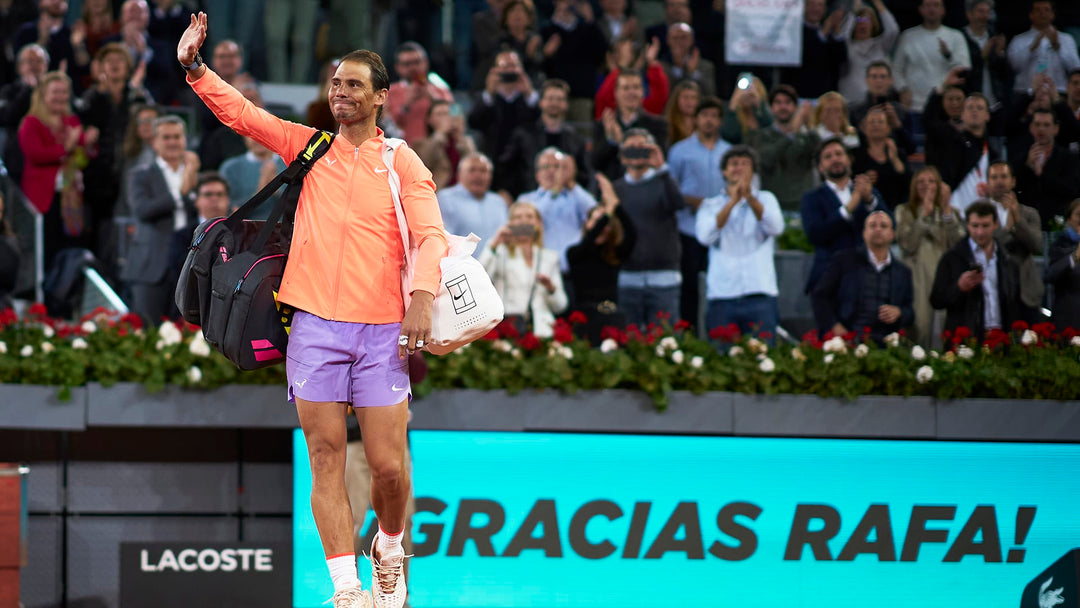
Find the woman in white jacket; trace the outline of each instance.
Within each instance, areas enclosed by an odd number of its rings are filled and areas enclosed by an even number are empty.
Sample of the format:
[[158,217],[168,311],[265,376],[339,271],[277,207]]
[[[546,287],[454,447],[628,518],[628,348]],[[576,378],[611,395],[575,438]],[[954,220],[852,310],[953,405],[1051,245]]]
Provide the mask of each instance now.
[[552,337],[555,316],[566,309],[568,302],[561,276],[558,253],[542,247],[543,237],[543,223],[537,208],[528,202],[517,202],[508,207],[509,221],[495,235],[481,253],[479,260],[485,267],[504,302],[505,316],[521,329],[529,327],[538,338]]
[[861,0],[856,0],[852,13],[848,15],[841,27],[842,35],[847,41],[847,62],[842,70],[839,86],[839,91],[850,104],[862,102],[867,95],[866,70],[870,63],[879,60],[890,61],[893,47],[900,33],[898,23],[885,6],[882,0],[873,0],[874,7],[863,6]]

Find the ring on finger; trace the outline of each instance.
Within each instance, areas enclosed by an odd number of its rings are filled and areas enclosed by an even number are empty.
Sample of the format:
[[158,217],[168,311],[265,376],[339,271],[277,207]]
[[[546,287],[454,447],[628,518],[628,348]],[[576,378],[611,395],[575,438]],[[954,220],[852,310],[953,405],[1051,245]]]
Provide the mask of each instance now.
[[401,346],[407,346],[409,341],[409,337],[406,335],[400,335],[399,337],[398,344]]
[[416,344],[416,348],[419,349],[423,348],[425,341],[422,339],[417,339]]

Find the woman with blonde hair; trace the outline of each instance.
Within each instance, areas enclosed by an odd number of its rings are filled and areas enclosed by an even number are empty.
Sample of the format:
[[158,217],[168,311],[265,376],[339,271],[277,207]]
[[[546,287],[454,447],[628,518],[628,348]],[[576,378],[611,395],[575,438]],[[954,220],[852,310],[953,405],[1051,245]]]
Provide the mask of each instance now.
[[833,90],[820,96],[812,115],[811,127],[819,136],[822,142],[832,138],[840,138],[850,151],[860,146],[858,134],[847,118],[849,114],[847,103],[843,96]]
[[530,330],[540,338],[552,336],[555,316],[567,308],[568,300],[562,281],[558,252],[543,248],[543,223],[539,211],[531,203],[519,201],[508,207],[509,220],[490,241],[479,257],[479,261],[484,265],[504,303],[505,317],[521,333]]
[[743,143],[744,137],[748,132],[765,128],[772,125],[773,119],[768,106],[768,96],[766,88],[760,79],[755,76],[740,76],[724,116],[720,137],[733,145]]
[[960,211],[950,205],[951,190],[935,167],[926,167],[916,172],[911,182],[909,202],[896,207],[897,241],[903,255],[903,260],[912,269],[914,308],[915,312],[914,341],[929,347],[936,338],[932,333],[934,314],[929,298],[940,257],[965,235],[965,226]]
[[85,167],[89,157],[96,154],[96,145],[99,133],[95,127],[84,128],[71,107],[72,82],[65,73],[54,71],[43,75],[33,93],[29,111],[19,126],[18,139],[25,161],[21,187],[26,197],[44,217],[44,261],[47,268],[60,248],[76,246],[88,247],[91,243],[83,201],[81,168]]
[[674,87],[668,101],[664,115],[668,124],[668,146],[672,145],[688,137],[694,133],[696,108],[702,97],[700,87],[697,82],[690,80],[682,80]]

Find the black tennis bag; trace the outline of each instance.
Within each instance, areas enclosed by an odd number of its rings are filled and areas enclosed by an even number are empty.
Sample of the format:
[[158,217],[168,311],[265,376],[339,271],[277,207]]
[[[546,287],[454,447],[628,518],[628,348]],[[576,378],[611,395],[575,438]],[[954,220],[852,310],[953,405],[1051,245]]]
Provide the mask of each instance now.
[[[242,370],[253,370],[284,361],[293,310],[277,301],[277,294],[286,264],[296,207],[303,179],[317,160],[330,148],[334,135],[318,131],[293,162],[247,202],[229,216],[205,221],[197,227],[174,294],[174,300],[184,319],[201,327],[206,340]],[[250,215],[284,183],[288,186],[265,221],[248,220]]]

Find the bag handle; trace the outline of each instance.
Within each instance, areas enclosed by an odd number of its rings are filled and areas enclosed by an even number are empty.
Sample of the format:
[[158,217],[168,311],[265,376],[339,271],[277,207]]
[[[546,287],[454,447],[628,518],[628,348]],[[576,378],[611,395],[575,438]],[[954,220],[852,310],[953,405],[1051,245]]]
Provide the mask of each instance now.
[[307,145],[288,166],[250,199],[228,217],[225,222],[230,231],[235,231],[243,220],[247,218],[283,184],[288,184],[284,193],[275,205],[252,245],[251,250],[260,251],[264,248],[280,219],[287,234],[291,236],[293,221],[303,180],[317,161],[328,151],[336,135],[323,131],[316,131],[309,140]]
[[395,150],[406,142],[400,138],[386,138],[383,154],[383,161],[387,168],[388,181],[394,204],[404,251],[404,261],[407,267],[411,262],[411,240],[407,222],[402,205],[400,189],[400,179],[394,167]]

